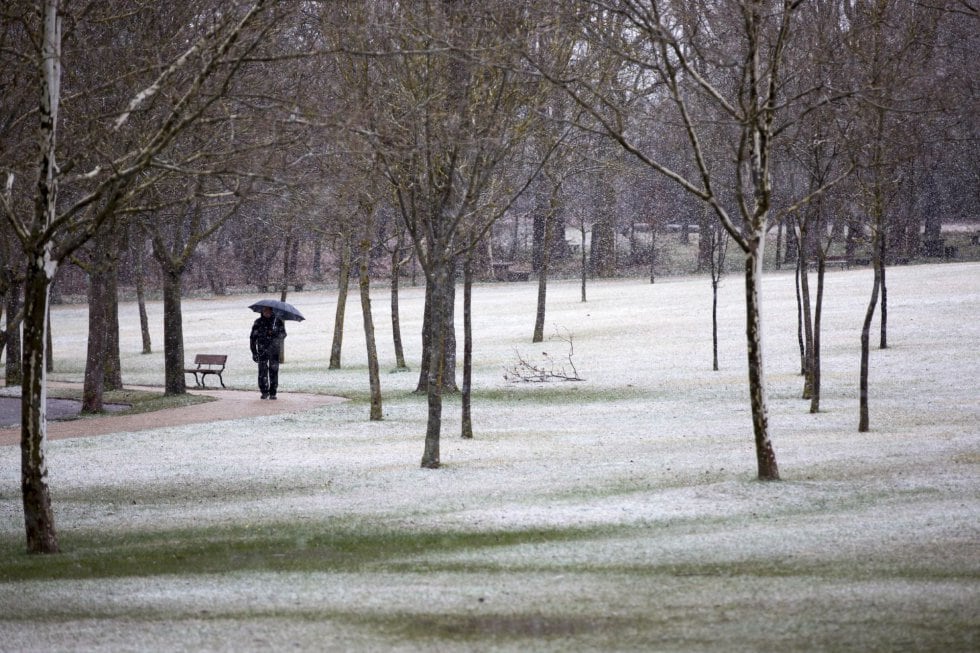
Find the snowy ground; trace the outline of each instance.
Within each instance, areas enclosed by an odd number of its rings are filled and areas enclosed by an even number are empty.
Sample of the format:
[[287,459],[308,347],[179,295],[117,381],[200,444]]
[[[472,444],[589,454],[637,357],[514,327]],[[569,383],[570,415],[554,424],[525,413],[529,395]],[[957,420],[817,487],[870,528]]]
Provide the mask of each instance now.
[[[871,433],[857,433],[859,333],[872,281],[870,270],[828,272],[823,337],[823,412],[812,416],[801,396],[793,275],[772,273],[763,284],[771,431],[783,482],[757,482],[747,396],[741,279],[727,276],[721,294],[721,372],[711,371],[710,288],[707,279],[592,282],[585,304],[574,281],[549,286],[547,323],[573,335],[575,365],[585,382],[542,385],[508,383],[502,376],[517,356],[566,358],[567,346],[559,341],[531,345],[536,284],[499,284],[476,287],[475,440],[460,440],[458,399],[447,402],[440,470],[420,470],[426,402],[413,394],[416,372],[395,372],[386,289],[374,290],[386,420],[368,422],[363,334],[357,297],[349,302],[342,371],[327,370],[336,295],[299,293],[289,298],[309,319],[290,328],[280,390],[343,394],[355,400],[305,413],[51,442],[48,449],[51,485],[63,555],[40,560],[24,555],[17,447],[0,449],[0,651],[250,650],[741,651],[975,651],[980,644],[980,263],[889,269],[889,349],[871,351]],[[226,384],[251,389],[254,371],[247,349],[251,295],[184,302],[185,353],[230,353]],[[162,307],[149,305],[155,354],[141,356],[136,306],[121,306],[124,381],[133,384],[162,384]],[[80,380],[86,330],[85,307],[55,307],[52,316],[57,380]],[[410,365],[417,370],[422,290],[408,287],[402,294],[403,331]]]

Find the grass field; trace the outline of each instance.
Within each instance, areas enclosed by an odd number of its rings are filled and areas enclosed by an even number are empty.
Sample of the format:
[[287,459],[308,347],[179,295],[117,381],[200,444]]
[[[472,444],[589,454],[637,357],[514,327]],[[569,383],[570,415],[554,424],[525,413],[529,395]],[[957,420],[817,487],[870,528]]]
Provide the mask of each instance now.
[[[871,286],[870,270],[828,272],[823,336],[823,412],[812,416],[802,394],[792,273],[768,274],[763,287],[766,368],[771,431],[783,481],[757,482],[747,391],[741,278],[727,276],[720,295],[720,371],[711,371],[710,288],[707,278],[592,282],[584,304],[576,281],[549,286],[547,329],[571,335],[573,353],[562,339],[531,345],[536,284],[488,284],[475,288],[474,440],[459,439],[459,399],[447,399],[440,470],[420,469],[427,407],[415,389],[423,289],[403,289],[402,322],[411,372],[394,371],[387,290],[373,290],[385,402],[383,422],[369,422],[364,339],[356,296],[348,307],[342,370],[327,370],[336,296],[328,292],[291,294],[308,320],[290,324],[279,391],[346,395],[352,401],[303,413],[49,442],[49,479],[63,554],[45,557],[25,556],[17,447],[0,447],[0,651],[260,651],[976,651],[980,642],[980,263],[905,266],[889,270],[889,346],[871,354],[871,433],[857,433],[859,334]],[[185,354],[228,353],[227,385],[254,390],[247,340],[255,295],[186,300],[183,315]],[[136,306],[121,305],[124,383],[162,385],[162,306],[149,305],[155,353],[142,356]],[[79,381],[84,370],[86,307],[61,305],[52,311],[56,380]],[[511,383],[503,377],[519,356],[542,362],[545,351],[557,363],[572,357],[583,382]]]

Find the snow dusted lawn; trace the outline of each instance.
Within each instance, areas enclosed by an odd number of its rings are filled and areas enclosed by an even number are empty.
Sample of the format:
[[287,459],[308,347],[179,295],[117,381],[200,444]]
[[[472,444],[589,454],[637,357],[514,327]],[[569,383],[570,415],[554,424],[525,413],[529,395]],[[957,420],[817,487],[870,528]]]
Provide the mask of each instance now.
[[[710,287],[706,279],[595,282],[583,304],[576,281],[550,284],[547,323],[572,333],[576,366],[584,383],[508,384],[502,374],[521,354],[565,359],[567,348],[560,340],[531,345],[535,284],[497,284],[476,287],[475,440],[460,440],[458,399],[447,401],[440,471],[419,469],[425,425],[425,400],[415,395],[422,289],[402,289],[403,334],[412,372],[388,373],[394,366],[386,288],[373,291],[386,405],[384,422],[368,422],[363,334],[357,297],[349,305],[342,371],[327,370],[336,295],[328,292],[291,294],[308,321],[290,324],[280,390],[349,395],[354,401],[299,414],[50,442],[49,474],[63,554],[43,559],[24,556],[17,447],[0,448],[0,651],[246,650],[741,651],[976,651],[980,638],[980,264],[956,264],[889,269],[889,349],[871,351],[871,434],[857,434],[859,332],[872,282],[870,270],[828,272],[823,334],[823,412],[812,416],[801,398],[793,275],[773,272],[764,282],[764,316],[771,429],[783,482],[757,482],[747,394],[741,278],[727,276],[721,295],[721,372],[711,372]],[[252,390],[254,369],[247,352],[251,295],[184,302],[185,353],[229,353],[228,386]],[[136,306],[121,306],[124,381],[131,384],[162,384],[162,307],[150,305],[155,354],[141,356]],[[85,307],[55,307],[52,316],[57,379],[81,379],[86,325]]]

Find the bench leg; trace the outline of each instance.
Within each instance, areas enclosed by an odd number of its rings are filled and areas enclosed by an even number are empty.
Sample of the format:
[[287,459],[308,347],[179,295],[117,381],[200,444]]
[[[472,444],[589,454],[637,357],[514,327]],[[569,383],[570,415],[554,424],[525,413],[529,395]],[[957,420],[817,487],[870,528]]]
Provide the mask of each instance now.
[[220,382],[222,388],[226,388],[225,383],[224,385],[222,374],[220,373],[218,373],[219,382]]

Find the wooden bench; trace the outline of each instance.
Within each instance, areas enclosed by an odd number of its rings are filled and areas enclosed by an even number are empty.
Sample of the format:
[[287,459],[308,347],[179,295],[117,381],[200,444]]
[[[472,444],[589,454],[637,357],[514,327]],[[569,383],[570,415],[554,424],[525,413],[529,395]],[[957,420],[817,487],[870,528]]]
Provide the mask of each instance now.
[[222,374],[226,364],[227,355],[205,354],[197,354],[194,361],[196,368],[185,368],[185,373],[194,375],[196,385],[200,387],[206,387],[204,382],[207,375],[212,374],[218,377],[222,388],[226,388],[223,382]]
[[[843,270],[849,269],[851,264],[850,260],[845,257],[835,256],[829,256],[824,259],[824,264],[825,268],[838,267]],[[814,260],[809,263],[811,269],[817,269],[819,265],[819,260]]]
[[503,262],[494,262],[492,265],[494,279],[501,281],[528,281],[530,277],[530,271],[511,267],[515,265],[513,262],[501,261]]

